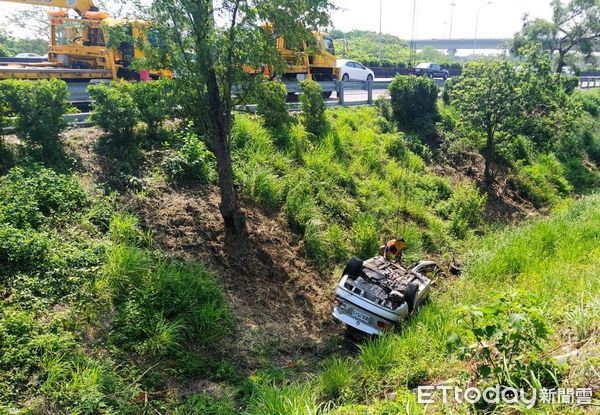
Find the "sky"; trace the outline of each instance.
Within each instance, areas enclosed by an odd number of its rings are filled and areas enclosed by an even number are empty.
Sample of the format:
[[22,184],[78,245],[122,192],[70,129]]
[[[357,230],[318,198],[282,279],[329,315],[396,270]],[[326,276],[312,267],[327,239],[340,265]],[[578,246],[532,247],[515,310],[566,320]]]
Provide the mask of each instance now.
[[[485,4],[490,0],[382,0],[382,32],[396,35],[407,40],[411,39],[413,2],[416,2],[415,38],[448,38],[451,18],[451,3],[455,3],[452,25],[452,38],[474,38],[477,11],[480,10],[477,38],[509,38],[522,27],[522,16],[527,13],[532,17],[551,18],[550,0],[492,0],[491,4]],[[334,28],[344,30],[357,29],[379,31],[380,0],[334,0],[339,8],[331,14]],[[0,2],[0,16],[4,16],[12,11],[29,7],[11,3]],[[23,28],[4,27],[9,31],[17,35],[23,35]]]
[[[480,10],[477,34],[477,38],[508,38],[521,29],[523,14],[528,13],[532,18],[539,17],[549,19],[551,15],[550,0],[494,0],[488,5],[488,0],[382,0],[382,32],[396,35],[406,40],[411,39],[413,10],[413,2],[416,1],[415,39],[448,38],[451,18],[451,3],[455,3],[452,25],[452,38],[474,38],[477,11]],[[345,31],[355,29],[379,31],[380,0],[334,0],[340,10],[333,12],[332,17],[334,27]]]

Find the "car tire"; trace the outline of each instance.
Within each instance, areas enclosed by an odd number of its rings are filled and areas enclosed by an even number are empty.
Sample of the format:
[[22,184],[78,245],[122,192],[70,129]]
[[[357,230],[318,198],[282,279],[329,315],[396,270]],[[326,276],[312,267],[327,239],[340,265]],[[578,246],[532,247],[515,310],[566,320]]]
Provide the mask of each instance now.
[[373,82],[373,76],[369,74],[367,77],[366,81],[369,82]]
[[411,283],[409,283],[406,287],[404,291],[404,301],[407,303],[409,311],[411,314],[415,307],[416,303],[416,299],[419,288],[417,284]]
[[363,260],[357,257],[352,257],[349,261],[344,269],[343,274],[343,275],[347,275],[353,277],[355,277],[361,274],[363,269]]
[[445,74],[443,78],[445,80],[447,80],[449,76],[447,75],[449,74]]
[[342,77],[342,81],[347,82],[350,80],[349,76],[348,74],[344,74]]
[[432,74],[434,73],[430,74],[427,76],[431,79],[434,79],[434,74]]

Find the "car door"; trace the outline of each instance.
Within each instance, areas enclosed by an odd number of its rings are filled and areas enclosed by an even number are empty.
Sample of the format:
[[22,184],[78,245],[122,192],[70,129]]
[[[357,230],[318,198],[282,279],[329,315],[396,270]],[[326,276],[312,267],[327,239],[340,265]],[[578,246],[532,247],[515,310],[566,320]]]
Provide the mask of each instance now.
[[356,79],[360,81],[366,81],[368,73],[367,72],[366,67],[365,67],[361,64],[357,62],[354,62],[356,69]]
[[354,78],[355,74],[354,75],[355,67],[354,62],[353,62],[350,61],[345,64],[344,73],[348,74],[349,79],[351,82]]

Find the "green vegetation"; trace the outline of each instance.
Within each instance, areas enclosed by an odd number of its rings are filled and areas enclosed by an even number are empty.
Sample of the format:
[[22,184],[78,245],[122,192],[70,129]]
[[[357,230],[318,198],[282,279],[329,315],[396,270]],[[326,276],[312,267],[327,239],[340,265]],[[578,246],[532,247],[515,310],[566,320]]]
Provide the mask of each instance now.
[[327,132],[328,127],[325,115],[325,106],[320,85],[316,81],[306,80],[300,83],[301,93],[300,99],[302,104],[302,120],[307,133],[311,134],[316,138],[322,138]]
[[[444,284],[445,289],[434,292],[432,300],[400,331],[362,345],[356,360],[332,360],[324,366],[315,382],[308,384],[312,393],[300,386],[263,391],[260,400],[281,401],[289,394],[295,399],[304,399],[296,406],[310,408],[320,402],[340,404],[339,397],[343,397],[342,404],[330,413],[337,414],[371,413],[375,414],[400,413],[408,406],[413,408],[411,413],[424,413],[424,408],[415,405],[415,396],[410,393],[411,388],[443,379],[452,379],[460,385],[472,385],[473,381],[487,384],[489,375],[502,377],[501,381],[524,387],[532,384],[556,387],[556,382],[587,385],[592,379],[578,378],[578,369],[566,370],[546,358],[556,343],[575,335],[591,340],[599,328],[593,307],[600,295],[600,282],[596,276],[600,255],[597,241],[600,234],[600,197],[592,196],[563,207],[550,218],[492,233],[476,243],[468,262],[465,276],[457,281]],[[486,344],[490,354],[503,353],[510,364],[500,367],[501,358],[491,360],[485,349],[462,349],[458,344],[473,345],[478,339]],[[370,402],[390,391],[396,392],[391,401],[363,405],[354,403]],[[545,413],[550,409],[542,405],[527,413]],[[495,407],[498,414],[510,410],[506,407]],[[577,413],[575,409],[564,408],[565,413]],[[562,324],[567,321],[578,321],[577,325]],[[465,406],[459,409],[460,413],[470,410]],[[470,364],[462,364],[463,358]]]
[[13,124],[17,135],[32,147],[39,146],[46,155],[55,154],[59,146],[59,135],[67,126],[63,116],[70,107],[68,100],[68,93],[66,83],[58,80],[52,80],[36,82],[13,80],[0,81],[0,101],[6,109],[8,114],[16,117]]
[[31,52],[32,53],[36,53],[42,56],[46,54],[48,50],[48,41],[43,39],[26,39],[18,38],[8,35],[4,30],[0,30],[0,57],[11,57],[21,53]]
[[123,88],[113,87],[107,85],[103,83],[88,86],[88,91],[91,97],[94,101],[91,121],[96,124],[112,137],[122,142],[127,142],[133,140],[133,131],[140,119],[140,114],[133,98]]
[[[156,373],[165,376],[183,361],[200,360],[204,347],[211,346],[231,330],[232,321],[220,290],[204,266],[165,256],[152,247],[152,238],[142,232],[136,217],[116,212],[107,199],[94,198],[83,189],[75,177],[60,174],[36,165],[26,165],[12,170],[0,178],[0,285],[4,294],[0,320],[0,412],[28,411],[34,413],[61,412],[86,414],[105,413],[139,413],[144,403],[137,398],[149,387],[144,376],[148,367],[143,358],[153,358]],[[185,344],[195,344],[197,353],[184,352]]]
[[392,67],[407,68],[411,63],[414,65],[420,62],[434,62],[442,64],[446,68],[460,69],[462,65],[446,54],[428,46],[416,53],[411,50],[408,43],[393,35],[387,34],[379,34],[374,32],[355,30],[348,32],[333,30],[330,35],[334,38],[336,53],[340,58],[357,60],[369,67]]
[[370,121],[378,118],[376,109],[367,107],[358,109],[337,109],[329,113],[330,133],[317,142],[298,124],[290,128],[288,144],[285,148],[275,145],[275,140],[269,131],[265,130],[257,117],[237,115],[233,131],[233,149],[235,173],[245,192],[269,209],[282,209],[292,230],[304,237],[306,254],[324,268],[348,259],[348,253],[366,257],[375,253],[384,239],[404,235],[410,246],[409,259],[416,259],[426,252],[441,252],[452,247],[451,221],[463,221],[471,227],[460,236],[472,233],[481,223],[483,207],[481,196],[476,189],[466,192],[461,185],[460,195],[453,196],[454,190],[448,181],[427,172],[424,161],[409,149],[405,134],[398,132],[383,132],[379,125]]
[[[600,197],[593,194],[571,202],[568,195],[598,192],[600,152],[599,92],[571,92],[548,71],[548,63],[535,55],[517,69],[497,64],[474,64],[449,89],[445,103],[437,99],[437,90],[430,80],[407,77],[394,80],[391,103],[379,100],[376,107],[325,109],[318,83],[303,83],[302,114],[286,114],[283,105],[284,91],[277,82],[268,85],[258,115],[234,114],[230,144],[236,190],[269,214],[280,214],[296,237],[302,252],[323,272],[314,278],[326,278],[351,256],[370,257],[386,239],[403,235],[408,244],[405,263],[433,256],[445,263],[454,255],[466,260],[463,277],[439,281],[430,301],[401,329],[361,343],[350,357],[334,353],[320,362],[285,368],[264,358],[253,367],[244,367],[230,356],[229,340],[235,336],[233,319],[215,275],[205,266],[162,252],[135,211],[139,202],[166,191],[200,198],[217,177],[216,149],[207,129],[182,118],[164,124],[171,88],[160,82],[149,86],[93,86],[97,101],[94,118],[106,132],[93,149],[104,163],[117,160],[116,173],[137,186],[123,187],[119,195],[110,194],[111,183],[85,181],[85,188],[76,176],[31,163],[20,149],[35,146],[41,135],[51,133],[58,143],[60,130],[42,130],[32,120],[31,134],[21,133],[6,146],[13,166],[3,164],[0,181],[0,290],[4,296],[0,315],[0,412],[73,413],[280,414],[422,413],[411,391],[417,386],[451,380],[456,384],[486,386],[497,381],[525,388],[600,382],[586,367],[592,359],[560,364],[550,357],[573,338],[591,348],[598,332]],[[499,197],[494,186],[538,208],[552,208],[550,217],[503,229],[485,220]],[[516,90],[508,112],[497,90],[487,95],[477,79],[491,79],[495,69],[503,71]],[[482,180],[481,158],[475,153],[486,149],[487,124],[481,122],[489,114],[495,117],[492,164],[496,179],[491,186]],[[18,119],[28,111],[33,85],[24,83],[27,94],[15,95],[12,113]],[[438,410],[510,412],[506,407],[473,408],[465,407]],[[60,99],[63,85],[42,82],[38,88],[56,87]],[[543,413],[549,409],[540,405],[530,413]],[[432,137],[443,141],[439,147],[429,144]],[[105,143],[119,143],[106,153]]]
[[257,97],[257,113],[262,117],[265,126],[275,134],[283,134],[288,127],[291,121],[286,101],[287,95],[286,87],[283,83],[274,81],[266,81],[261,83]]
[[435,83],[430,79],[424,77],[408,76],[397,76],[389,86],[391,100],[391,104],[393,109],[393,117],[401,128],[408,129],[417,128],[421,130],[426,130],[428,124],[435,122],[438,114],[437,105],[438,95],[439,91]]

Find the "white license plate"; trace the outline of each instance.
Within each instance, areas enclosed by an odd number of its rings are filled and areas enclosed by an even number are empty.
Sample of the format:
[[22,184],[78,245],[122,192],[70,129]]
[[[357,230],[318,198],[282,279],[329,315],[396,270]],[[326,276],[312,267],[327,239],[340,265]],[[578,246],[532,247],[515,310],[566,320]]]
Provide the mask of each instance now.
[[370,317],[367,315],[357,311],[353,310],[351,314],[353,316],[351,317],[357,318],[357,319],[367,323],[370,322]]

